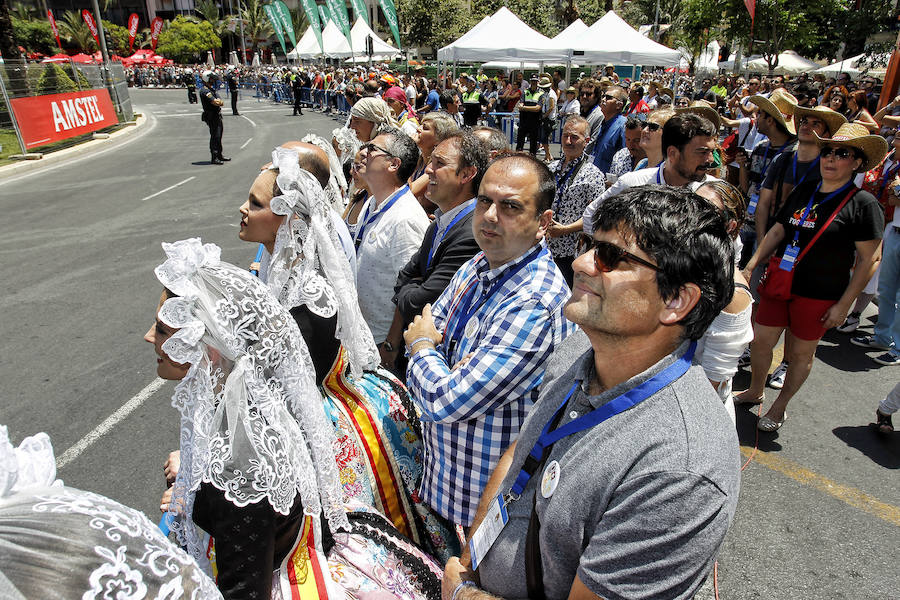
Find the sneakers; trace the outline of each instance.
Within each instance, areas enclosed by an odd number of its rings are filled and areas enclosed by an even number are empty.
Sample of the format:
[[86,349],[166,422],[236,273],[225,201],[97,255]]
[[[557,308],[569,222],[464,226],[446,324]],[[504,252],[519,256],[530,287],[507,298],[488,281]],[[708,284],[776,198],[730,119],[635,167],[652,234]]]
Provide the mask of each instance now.
[[873,360],[879,364],[886,366],[893,366],[900,365],[900,355],[896,355],[890,352],[887,352],[883,354],[872,358]]
[[788,366],[788,362],[782,361],[779,364],[769,377],[768,386],[774,389],[782,389],[784,385],[786,375]]
[[855,332],[859,325],[861,313],[857,312],[850,312],[845,321],[842,325],[837,328],[837,331],[843,333],[850,333]]
[[749,345],[744,351],[738,361],[738,368],[744,368],[750,366],[751,362],[751,353]]
[[889,347],[878,343],[873,335],[866,335],[851,338],[851,343],[857,346],[864,348],[878,350],[889,350]]

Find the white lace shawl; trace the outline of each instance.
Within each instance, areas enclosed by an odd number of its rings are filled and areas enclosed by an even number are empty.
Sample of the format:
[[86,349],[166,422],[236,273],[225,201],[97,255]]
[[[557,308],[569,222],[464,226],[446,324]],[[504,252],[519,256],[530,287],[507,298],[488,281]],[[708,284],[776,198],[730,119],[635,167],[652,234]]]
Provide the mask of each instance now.
[[329,178],[329,183],[325,191],[326,198],[331,207],[340,215],[346,207],[348,186],[341,163],[332,145],[322,137],[315,134],[308,134],[301,139],[302,142],[313,144],[324,151],[328,158],[330,175]]
[[177,330],[161,347],[172,361],[192,364],[186,376],[176,387],[172,403],[181,413],[181,467],[174,485],[171,507],[176,517],[173,527],[181,544],[202,563],[205,548],[202,535],[192,524],[193,500],[202,481],[224,492],[225,498],[238,507],[266,500],[278,513],[287,514],[299,493],[306,514],[316,516],[323,510],[333,530],[350,528],[343,507],[336,462],[334,429],[325,415],[314,377],[314,367],[295,321],[258,279],[242,269],[220,261],[220,248],[194,238],[162,246],[169,259],[154,270],[160,282],[176,296],[163,302],[158,319]]
[[278,169],[276,182],[282,194],[271,199],[270,207],[273,213],[287,216],[277,232],[272,256],[264,261],[266,268],[259,271],[273,295],[288,309],[305,304],[314,314],[328,319],[337,313],[336,335],[346,351],[352,375],[361,378],[364,370],[375,369],[380,362],[377,347],[371,332],[360,311],[354,277],[328,213],[329,209],[318,181],[309,173],[299,167],[297,151],[280,147],[272,153],[272,169]]

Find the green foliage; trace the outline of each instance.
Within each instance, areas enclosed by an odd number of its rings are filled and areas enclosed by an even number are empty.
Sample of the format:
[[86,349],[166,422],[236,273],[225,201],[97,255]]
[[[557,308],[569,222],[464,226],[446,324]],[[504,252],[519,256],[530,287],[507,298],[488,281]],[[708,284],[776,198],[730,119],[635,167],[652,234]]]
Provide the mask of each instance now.
[[52,63],[48,63],[43,72],[38,80],[36,92],[39,95],[74,92],[78,91],[78,87],[75,83],[58,64]]
[[56,41],[48,21],[29,20],[13,17],[12,22],[13,36],[16,43],[25,48],[26,52],[39,52],[45,54],[55,54]]
[[65,38],[69,45],[78,51],[90,54],[98,50],[96,42],[90,32],[80,13],[75,11],[65,11],[61,19],[57,20],[58,29],[61,37]]
[[263,8],[264,4],[259,0],[243,0],[244,7],[241,11],[241,16],[244,21],[244,35],[251,39],[251,55],[255,54],[259,47],[260,43],[265,43],[275,33]]
[[66,74],[73,82],[77,80],[77,86],[81,89],[91,89],[92,85],[82,71],[76,67],[73,73],[73,68],[71,62],[62,67]]
[[106,20],[102,20],[107,48],[109,54],[117,54],[121,56],[127,56],[131,54],[129,50],[129,33],[127,28],[112,23]]
[[[546,36],[551,38],[560,32],[561,11],[557,14],[556,3],[552,0],[508,0],[505,5],[523,21],[531,27]],[[485,14],[494,13],[497,7],[496,3],[491,2]]]
[[9,10],[11,17],[27,21],[40,19],[40,15],[41,11],[35,5],[18,0],[11,4]]
[[466,4],[466,0],[403,0],[397,3],[398,16],[401,31],[406,33],[403,43],[408,46],[429,46],[437,49],[450,43],[465,33],[480,20],[481,16],[476,17]]
[[221,40],[215,33],[211,24],[207,21],[196,23],[182,16],[178,16],[175,20],[169,23],[159,37],[157,51],[162,55],[173,59],[179,62],[197,62],[207,50],[221,48]]

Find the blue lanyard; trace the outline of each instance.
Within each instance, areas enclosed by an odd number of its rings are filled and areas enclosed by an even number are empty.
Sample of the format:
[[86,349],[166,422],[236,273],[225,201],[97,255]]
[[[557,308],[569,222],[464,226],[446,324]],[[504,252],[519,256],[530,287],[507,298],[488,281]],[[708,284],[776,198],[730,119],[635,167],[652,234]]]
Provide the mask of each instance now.
[[539,244],[516,265],[507,270],[507,272],[494,283],[487,292],[482,294],[480,301],[473,303],[475,290],[477,286],[477,272],[461,296],[460,300],[450,313],[462,309],[449,336],[445,336],[448,360],[450,359],[456,344],[461,340],[461,332],[471,318],[505,283],[537,257],[545,249]]
[[581,381],[576,380],[554,415],[546,424],[529,454],[510,491],[510,497],[514,499],[519,497],[543,460],[545,453],[558,441],[566,437],[595,426],[635,406],[660,391],[685,374],[691,365],[697,342],[691,342],[684,355],[656,375],[592,411],[560,427],[554,427]]
[[662,179],[663,163],[660,163],[657,170],[656,176],[655,176],[657,184],[662,185]]
[[450,223],[441,233],[440,239],[437,239],[438,226],[436,225],[433,233],[427,261],[426,265],[426,269],[430,267],[436,250],[448,232],[460,221],[465,218],[473,212],[475,208],[475,202],[470,200],[471,204],[470,204],[457,214],[455,218]]
[[771,143],[768,144],[766,148],[766,152],[763,158],[763,162],[764,166],[760,174],[760,182],[764,181],[766,173],[774,160],[782,153],[784,149],[791,141],[788,141],[780,147],[775,155],[770,161],[766,162],[769,152],[771,149]]
[[[800,218],[791,246],[797,246],[801,229],[809,213],[813,207],[816,195],[819,191],[822,185],[820,181],[809,200],[805,210]],[[820,202],[815,204],[815,208],[826,203],[834,197],[845,191],[854,184],[850,181],[840,188],[829,194]]]
[[805,179],[810,172],[819,164],[820,160],[820,156],[817,156],[815,160],[811,163],[802,176],[798,182],[797,177],[797,168],[798,162],[797,153],[795,152],[793,157],[792,166],[792,178],[794,183],[794,187],[799,186]]
[[555,217],[557,212],[556,208],[557,208],[566,190],[570,183],[569,181],[575,170],[579,168],[583,163],[584,155],[575,160],[570,168],[564,175],[555,177],[557,191],[552,208]]
[[383,208],[373,215],[371,213],[373,204],[369,205],[364,218],[358,227],[354,238],[354,242],[357,252],[364,238],[365,231],[370,225],[374,226],[386,212],[387,213],[400,196],[409,190],[409,186],[405,185],[390,196]]

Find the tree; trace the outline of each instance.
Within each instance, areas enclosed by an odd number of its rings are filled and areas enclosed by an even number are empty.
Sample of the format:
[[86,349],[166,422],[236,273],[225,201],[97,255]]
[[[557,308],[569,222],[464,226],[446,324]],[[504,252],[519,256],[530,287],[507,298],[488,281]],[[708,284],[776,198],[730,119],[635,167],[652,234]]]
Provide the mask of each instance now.
[[473,11],[469,10],[464,0],[406,0],[398,5],[398,15],[401,31],[405,32],[404,41],[405,45],[431,47],[436,49],[447,45],[468,31],[477,21]]
[[42,73],[38,80],[37,89],[38,95],[74,92],[78,91],[78,87],[74,81],[70,78],[60,66],[54,63],[48,63]]
[[13,28],[7,0],[0,0],[0,55],[8,59],[19,59],[21,55],[13,36]]
[[214,32],[210,22],[204,21],[199,23],[193,22],[189,19],[179,15],[165,27],[159,37],[157,50],[161,54],[180,62],[199,62],[198,57],[202,60],[202,56],[206,51],[221,48],[221,40]]
[[105,20],[103,20],[103,26],[105,34],[107,49],[110,54],[114,53],[122,56],[126,56],[130,54],[129,39],[130,35],[128,29]]
[[80,13],[75,11],[65,11],[61,19],[57,21],[59,32],[69,45],[82,52],[88,53],[92,53],[98,49],[95,41]]
[[45,54],[53,54],[56,46],[56,41],[51,28],[49,22],[45,21],[31,20],[23,20],[13,16],[12,23],[13,36],[16,44],[25,48],[27,52],[39,52]]
[[195,5],[195,12],[212,26],[214,33],[222,40],[231,33],[228,28],[229,22],[221,17],[218,6],[215,0],[202,0]]
[[263,4],[258,0],[243,0],[244,7],[241,11],[241,16],[244,21],[244,36],[251,38],[251,54],[255,54],[258,49],[261,42],[266,42],[274,32],[273,28],[266,15],[263,8]]

